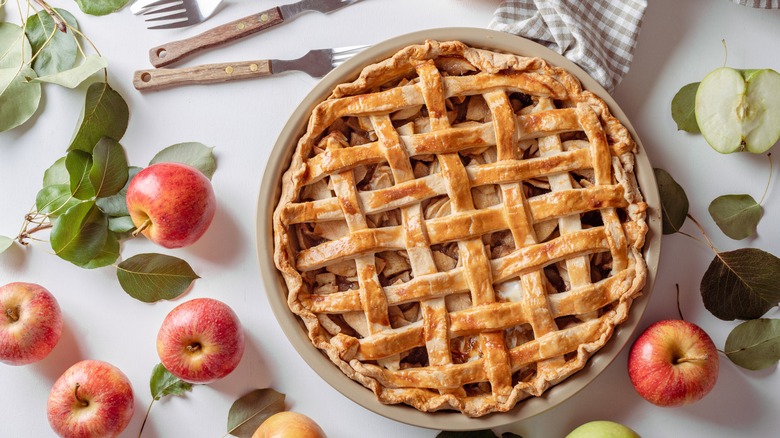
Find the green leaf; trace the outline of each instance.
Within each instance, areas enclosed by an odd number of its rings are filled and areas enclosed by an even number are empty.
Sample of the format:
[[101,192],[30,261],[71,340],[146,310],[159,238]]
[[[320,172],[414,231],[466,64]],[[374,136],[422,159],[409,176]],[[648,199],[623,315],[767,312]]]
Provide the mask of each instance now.
[[721,230],[729,237],[736,240],[740,240],[755,234],[757,226],[763,214],[763,209],[761,205],[756,202],[752,196],[744,194],[742,195],[727,195],[721,196],[712,201],[708,209],[711,216]]
[[43,186],[59,184],[70,184],[70,178],[66,166],[66,157],[61,157],[51,166],[44,172],[43,182]]
[[701,281],[700,289],[705,307],[716,317],[726,320],[759,318],[780,302],[780,259],[771,254],[756,248],[744,248],[733,251],[719,253],[711,262]]
[[86,263],[82,264],[75,263],[80,267],[88,269],[93,269],[108,266],[114,263],[119,257],[119,252],[120,248],[119,241],[116,234],[112,232],[108,232],[102,248],[100,250],[93,258]]
[[95,205],[93,201],[78,203],[54,220],[50,238],[51,247],[59,257],[80,266],[85,265],[100,255],[105,245],[107,232],[107,218]]
[[1,236],[0,234],[0,254],[2,253],[12,246],[14,239],[10,238],[6,236]]
[[31,82],[40,82],[51,83],[63,86],[67,88],[75,88],[97,72],[107,67],[107,62],[104,58],[93,54],[89,54],[82,63],[75,67],[70,69],[48,75],[32,79]]
[[48,214],[51,218],[55,218],[69,210],[72,207],[78,204],[82,201],[74,197],[71,192],[69,184],[56,184],[43,187],[36,196],[36,209],[39,214]]
[[68,171],[70,180],[70,190],[74,197],[84,200],[89,199],[95,196],[95,190],[89,179],[89,173],[93,163],[92,156],[88,153],[78,150],[72,150],[66,155],[65,166]]
[[100,198],[115,195],[124,187],[128,180],[128,165],[124,149],[117,141],[107,137],[104,137],[98,142],[93,151],[93,163],[89,173],[89,180],[95,191],[95,195]]
[[114,90],[106,82],[97,82],[90,85],[87,90],[84,107],[76,134],[67,150],[80,150],[91,153],[98,141],[103,137],[109,137],[119,142],[127,129],[129,118],[129,109],[121,95]]
[[37,83],[28,83],[26,78],[36,76],[34,70],[27,66],[21,68],[17,67],[5,68],[0,69],[0,132],[6,131],[16,127],[29,120],[36,111],[40,103],[41,95],[41,86]]
[[184,395],[185,392],[192,391],[192,384],[181,380],[173,375],[159,362],[154,368],[150,380],[150,388],[151,394],[154,400],[160,400],[160,398],[167,395],[180,396]]
[[169,300],[177,298],[189,288],[193,281],[199,278],[194,272],[187,262],[176,257],[160,254],[147,253],[136,255],[120,263],[117,270],[117,276],[122,287],[130,296],[144,302],[155,302],[161,300]]
[[128,216],[129,214],[126,203],[126,195],[127,189],[133,177],[143,168],[140,167],[132,166],[128,168],[128,176],[127,181],[122,189],[114,195],[107,197],[97,199],[97,205],[102,211],[110,216],[115,217]]
[[130,216],[120,216],[118,217],[109,217],[108,224],[109,230],[115,233],[126,233],[136,228]]
[[28,84],[25,78],[36,77],[35,71],[27,65],[31,57],[31,46],[21,27],[10,23],[0,22],[0,132],[12,129],[26,122],[35,112],[39,106],[41,95],[41,89],[40,84]]
[[238,399],[232,404],[228,414],[227,433],[240,438],[251,438],[253,434],[263,421],[272,415],[284,410],[285,395],[270,388],[264,388],[251,391]]
[[25,64],[31,59],[32,51],[31,45],[22,28],[16,24],[5,22],[0,22],[0,69],[11,68],[18,69]]
[[731,361],[741,367],[752,370],[761,370],[776,365],[780,359],[780,319],[766,319],[762,318],[747,321],[735,327],[728,336],[725,345],[725,352]]
[[443,431],[438,434],[435,438],[498,438],[496,434],[490,430],[478,430],[474,431],[461,431],[457,432],[453,431]]
[[677,124],[678,130],[683,130],[690,133],[700,133],[697,121],[695,115],[695,97],[699,86],[699,82],[686,85],[680,89],[673,99],[671,105],[671,113],[674,120]]
[[662,169],[654,167],[654,171],[657,182],[661,200],[662,214],[662,226],[663,234],[673,234],[680,230],[684,223],[689,210],[689,201],[683,189],[672,177],[669,173]]
[[98,16],[106,15],[117,11],[125,6],[130,0],[75,0],[80,9],[87,14]]
[[[32,66],[38,76],[47,76],[71,69],[76,63],[78,55],[78,46],[75,33],[70,30],[61,33],[50,14],[42,10],[35,15],[28,18],[26,28],[26,34],[31,44],[33,52],[37,53]],[[56,8],[54,9],[72,28],[79,29],[75,18],[66,10]]]
[[149,165],[161,162],[173,162],[186,164],[196,168],[210,179],[211,179],[216,168],[216,163],[213,154],[213,147],[209,147],[197,142],[186,142],[172,145],[162,150],[155,155]]

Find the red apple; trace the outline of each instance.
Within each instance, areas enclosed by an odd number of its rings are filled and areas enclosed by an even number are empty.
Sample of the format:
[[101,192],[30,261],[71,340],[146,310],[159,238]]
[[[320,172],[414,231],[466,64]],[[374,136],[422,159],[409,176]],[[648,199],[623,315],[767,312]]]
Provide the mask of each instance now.
[[209,383],[226,376],[236,368],[243,354],[245,341],[242,327],[237,316],[229,306],[217,300],[209,298],[198,298],[183,303],[174,308],[165,318],[158,333],[157,342],[157,351],[163,365],[170,373],[182,380],[192,383]]
[[95,360],[84,360],[73,365],[60,376],[51,389],[47,405],[48,420],[52,428],[59,436],[84,438],[99,437],[116,437],[126,428],[130,421],[134,410],[134,403],[132,387],[127,377],[116,367],[106,362]]
[[681,320],[663,320],[653,324],[637,338],[630,351],[628,361],[628,368],[630,380],[639,394],[648,401],[659,406],[681,406],[699,400],[712,390],[718,378],[719,360],[717,349],[708,334],[697,325]]
[[128,211],[137,230],[155,243],[167,248],[177,248],[191,245],[201,237],[210,225],[216,210],[216,200],[210,180],[200,171],[189,165],[168,162],[153,164],[140,171],[131,181],[127,189],[126,200]]
[[60,308],[56,300],[47,289],[37,284],[18,282],[13,282],[0,287],[0,310],[3,314],[0,318],[0,361],[12,365],[24,365],[41,360],[50,353],[59,340],[62,332],[63,322]]

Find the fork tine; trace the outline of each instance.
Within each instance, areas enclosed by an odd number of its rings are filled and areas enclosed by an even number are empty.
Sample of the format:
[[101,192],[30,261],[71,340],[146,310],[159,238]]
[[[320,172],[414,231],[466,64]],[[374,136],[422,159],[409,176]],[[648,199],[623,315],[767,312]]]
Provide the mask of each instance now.
[[334,67],[339,65],[351,58],[356,54],[364,49],[369,46],[365,45],[359,46],[353,46],[337,48],[332,50],[332,60],[331,62]]
[[173,29],[191,26],[191,25],[196,23],[186,20],[184,21],[177,21],[165,24],[162,24],[148,27],[147,29],[154,30],[163,29],[161,30],[168,29]]
[[145,11],[150,8],[153,8],[161,6],[166,6],[170,4],[176,3],[180,3],[183,1],[181,0],[159,0],[148,4],[144,6],[143,10]]
[[[141,15],[146,16],[163,14],[168,12],[187,11],[183,4],[179,4],[171,6],[160,9],[149,10],[141,13]],[[146,21],[150,21],[147,18]]]
[[157,16],[145,19],[146,22],[152,22],[169,20],[173,20],[184,19],[189,20],[189,16],[186,10],[180,12],[161,16]]
[[357,51],[362,50],[370,46],[366,45],[356,45],[354,46],[347,46],[338,48],[334,48],[333,51],[334,54],[341,54],[343,53]]

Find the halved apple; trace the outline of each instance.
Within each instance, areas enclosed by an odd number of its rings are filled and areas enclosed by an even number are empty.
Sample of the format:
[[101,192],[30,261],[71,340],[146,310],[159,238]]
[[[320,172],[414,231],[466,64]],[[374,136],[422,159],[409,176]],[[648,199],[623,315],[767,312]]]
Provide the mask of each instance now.
[[780,138],[780,73],[770,69],[740,71],[727,67],[723,67],[715,70],[707,75],[701,82],[697,91],[695,101],[695,115],[700,130],[706,141],[717,151],[724,154],[744,150],[754,153],[763,153],[772,147]]

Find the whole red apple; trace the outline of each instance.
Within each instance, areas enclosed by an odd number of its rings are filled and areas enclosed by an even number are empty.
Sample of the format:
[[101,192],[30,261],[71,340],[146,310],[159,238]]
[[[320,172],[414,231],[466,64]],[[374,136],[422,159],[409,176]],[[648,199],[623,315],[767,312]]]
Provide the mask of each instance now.
[[243,329],[237,316],[229,306],[217,300],[209,298],[198,298],[183,303],[174,308],[165,318],[158,333],[157,342],[157,351],[163,365],[170,373],[182,380],[192,383],[209,383],[226,376],[236,368],[243,354],[245,341]]
[[60,308],[56,300],[47,289],[37,284],[20,282],[13,282],[0,287],[0,310],[3,314],[0,318],[0,361],[12,365],[23,365],[39,361],[48,355],[59,341],[62,332],[63,322]]
[[712,390],[718,377],[719,361],[717,349],[708,334],[697,325],[683,320],[662,320],[651,325],[637,338],[630,351],[628,361],[629,377],[637,392],[645,399],[658,406],[681,406],[699,400]]
[[77,437],[81,438],[102,437],[116,437],[126,428],[130,421],[134,410],[134,401],[132,388],[127,376],[114,366],[100,360],[84,360],[73,365],[60,376],[51,389],[47,405],[48,420],[53,430],[61,437]]
[[216,200],[210,180],[196,168],[185,164],[165,162],[153,164],[142,170],[133,177],[127,189],[126,200],[128,211],[137,230],[152,241],[166,248],[178,248],[193,244],[204,234],[213,219],[216,209]]

